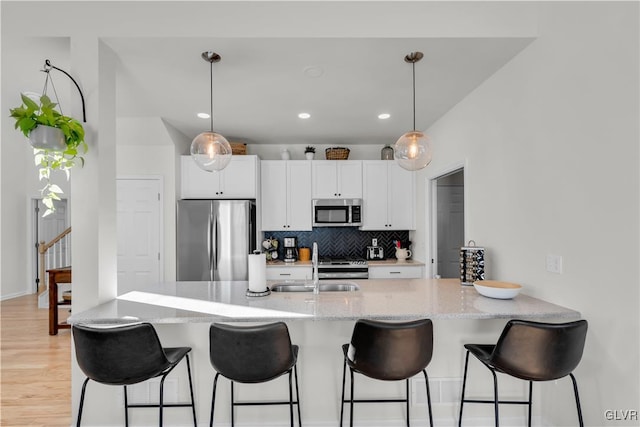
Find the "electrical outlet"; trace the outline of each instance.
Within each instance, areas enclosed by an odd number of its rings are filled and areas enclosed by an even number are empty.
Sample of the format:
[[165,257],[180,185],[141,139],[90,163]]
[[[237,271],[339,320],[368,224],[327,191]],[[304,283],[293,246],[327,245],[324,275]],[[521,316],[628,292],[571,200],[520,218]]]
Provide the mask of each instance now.
[[558,255],[548,254],[546,258],[546,270],[553,273],[562,274],[563,270],[563,260],[562,256]]
[[377,238],[372,238],[372,246],[377,246],[378,240]]

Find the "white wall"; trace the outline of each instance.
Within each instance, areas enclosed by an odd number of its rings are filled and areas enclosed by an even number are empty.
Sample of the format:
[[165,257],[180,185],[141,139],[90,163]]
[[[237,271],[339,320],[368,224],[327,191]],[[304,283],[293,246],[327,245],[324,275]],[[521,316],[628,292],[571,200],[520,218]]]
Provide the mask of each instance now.
[[132,118],[126,119],[118,119],[116,133],[117,137],[116,158],[117,168],[116,172],[118,177],[161,176],[163,184],[163,223],[164,230],[162,240],[164,242],[163,255],[164,280],[175,280],[175,253],[176,249],[175,238],[175,211],[176,177],[175,148],[164,124],[160,118]]
[[[577,373],[587,425],[637,425],[637,421],[607,421],[604,416],[605,409],[639,409],[638,260],[639,177],[638,172],[638,90],[638,4],[569,3],[559,4],[539,4],[539,38],[429,129],[435,144],[434,162],[421,174],[419,195],[425,196],[425,180],[459,161],[465,162],[467,237],[487,248],[488,278],[519,282],[525,286],[525,292],[579,310],[590,325],[584,357]],[[539,386],[543,390],[542,413],[550,425],[576,425],[574,405],[569,382]],[[544,267],[547,253],[563,256],[563,274],[548,273]],[[426,225],[416,236],[426,236]],[[427,243],[421,239],[416,243],[424,248]]]
[[[60,38],[9,37],[3,36],[2,41],[2,69],[1,114],[0,121],[2,125],[0,151],[1,198],[3,202],[0,226],[2,237],[0,244],[2,248],[2,268],[0,272],[0,300],[33,292],[32,265],[33,247],[31,243],[31,211],[29,201],[30,197],[39,197],[43,183],[38,180],[38,170],[33,161],[33,151],[25,137],[19,131],[14,129],[14,120],[9,117],[9,109],[21,105],[20,92],[28,91],[42,93],[46,75],[40,71],[46,59],[50,59],[53,64],[63,69],[68,69],[69,59],[69,38]],[[70,93],[70,80],[60,72],[55,70],[51,72],[63,111],[69,114],[72,107],[71,103],[80,103],[76,93]],[[63,189],[65,197],[70,198],[70,186],[63,173],[54,173],[52,180]],[[47,94],[54,96],[50,87]],[[9,86],[13,90],[4,90]]]

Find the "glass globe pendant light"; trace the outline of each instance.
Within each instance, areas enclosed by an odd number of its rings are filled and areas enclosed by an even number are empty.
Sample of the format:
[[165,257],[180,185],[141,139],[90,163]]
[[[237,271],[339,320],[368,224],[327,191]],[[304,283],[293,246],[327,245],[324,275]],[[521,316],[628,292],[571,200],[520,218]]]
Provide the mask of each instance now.
[[422,169],[428,165],[432,159],[432,148],[430,138],[420,131],[416,130],[415,121],[415,63],[423,58],[423,52],[412,52],[404,57],[405,62],[412,64],[413,76],[413,130],[404,134],[398,139],[394,145],[394,156],[400,166],[405,169],[411,171]]
[[225,137],[213,131],[213,63],[221,61],[221,56],[214,52],[210,51],[202,52],[202,58],[206,61],[210,63],[210,131],[201,133],[194,138],[190,147],[190,152],[193,159],[200,168],[208,172],[219,171],[225,168],[230,162],[232,155],[232,149],[229,143]]

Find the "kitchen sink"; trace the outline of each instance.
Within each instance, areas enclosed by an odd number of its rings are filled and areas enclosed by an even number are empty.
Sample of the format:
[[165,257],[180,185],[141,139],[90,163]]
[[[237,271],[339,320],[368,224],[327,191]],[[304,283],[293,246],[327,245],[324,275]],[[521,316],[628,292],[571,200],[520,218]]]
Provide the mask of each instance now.
[[[313,286],[311,282],[281,282],[272,285],[270,289],[274,292],[313,292]],[[319,292],[350,292],[357,291],[361,288],[355,283],[351,282],[334,282],[322,283],[319,284]]]

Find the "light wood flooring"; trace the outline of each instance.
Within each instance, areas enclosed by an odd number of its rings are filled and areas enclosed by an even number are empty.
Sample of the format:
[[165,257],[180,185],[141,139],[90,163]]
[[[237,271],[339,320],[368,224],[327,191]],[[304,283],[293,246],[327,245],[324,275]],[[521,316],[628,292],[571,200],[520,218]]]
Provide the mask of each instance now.
[[[57,336],[48,336],[48,310],[37,308],[37,295],[29,295],[0,302],[0,426],[11,427],[15,426],[54,427],[71,425],[71,388],[70,329],[60,330]],[[65,310],[60,309],[60,319],[64,319],[68,312],[67,306]]]

